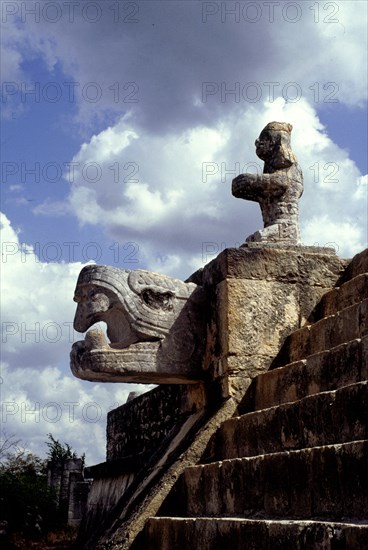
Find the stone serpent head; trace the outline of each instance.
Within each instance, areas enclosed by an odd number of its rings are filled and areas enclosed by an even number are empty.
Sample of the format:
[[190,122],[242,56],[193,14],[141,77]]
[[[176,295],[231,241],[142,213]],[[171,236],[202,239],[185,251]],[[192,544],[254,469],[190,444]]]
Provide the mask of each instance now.
[[203,339],[203,304],[204,296],[201,287],[162,275],[143,270],[131,271],[112,267],[89,265],[82,269],[78,279],[74,299],[78,304],[74,322],[75,331],[84,332],[101,320],[106,323],[109,343],[101,330],[93,329],[87,332],[85,340],[74,344],[71,355],[71,367],[74,374],[81,378],[106,381],[138,381],[154,383],[165,381],[172,383],[177,379],[181,382],[196,375],[192,374],[195,362],[199,378],[198,361]]

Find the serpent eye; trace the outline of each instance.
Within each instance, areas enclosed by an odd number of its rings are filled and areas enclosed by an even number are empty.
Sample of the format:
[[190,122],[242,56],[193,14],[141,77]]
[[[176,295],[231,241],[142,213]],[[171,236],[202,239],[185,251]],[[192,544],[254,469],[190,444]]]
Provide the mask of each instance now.
[[96,294],[98,293],[97,289],[95,288],[93,288],[89,290],[87,296],[88,300],[95,301]]
[[173,299],[174,295],[170,292],[160,293],[162,292],[156,292],[151,289],[144,289],[141,294],[143,302],[148,306],[153,309],[160,309],[166,311],[171,311],[173,308]]

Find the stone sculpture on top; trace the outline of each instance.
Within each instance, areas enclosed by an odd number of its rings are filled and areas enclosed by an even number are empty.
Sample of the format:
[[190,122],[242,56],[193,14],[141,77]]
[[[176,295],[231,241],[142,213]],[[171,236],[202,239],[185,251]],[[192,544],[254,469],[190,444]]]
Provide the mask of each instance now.
[[262,242],[300,244],[300,235],[298,217],[298,202],[303,192],[303,177],[290,144],[292,125],[285,122],[270,122],[262,131],[255,143],[257,156],[265,162],[262,175],[248,173],[237,176],[232,183],[232,194],[237,198],[259,202],[261,209],[264,224],[264,228],[247,237],[246,242]]

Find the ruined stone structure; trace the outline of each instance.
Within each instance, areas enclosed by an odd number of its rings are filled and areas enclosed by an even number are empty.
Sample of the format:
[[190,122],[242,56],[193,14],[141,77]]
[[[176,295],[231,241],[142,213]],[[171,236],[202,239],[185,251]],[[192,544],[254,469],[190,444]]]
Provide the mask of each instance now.
[[[153,382],[161,385],[110,412],[107,424],[107,457],[104,463],[89,468],[89,475],[94,479],[79,534],[78,547],[88,549],[179,550],[268,549],[297,550],[314,548],[359,550],[368,546],[368,417],[367,412],[368,300],[368,250],[349,261],[338,259],[333,249],[300,246],[296,203],[300,195],[302,179],[288,146],[289,125],[273,122],[265,128],[270,143],[256,149],[269,166],[260,180],[244,175],[234,179],[236,194],[259,199],[266,227],[252,236],[241,248],[224,250],[219,256],[184,282],[144,271],[131,272],[107,267],[89,266],[82,271],[76,289],[77,310],[74,328],[83,331],[101,319],[107,322],[109,342],[92,328],[83,341],[72,346],[71,367],[76,376],[93,380]],[[277,154],[285,160],[273,162]]]
[[69,526],[78,527],[85,511],[90,486],[90,482],[84,478],[84,466],[82,458],[69,458],[49,461],[47,467],[47,478],[48,486],[54,490],[58,509],[61,517]]

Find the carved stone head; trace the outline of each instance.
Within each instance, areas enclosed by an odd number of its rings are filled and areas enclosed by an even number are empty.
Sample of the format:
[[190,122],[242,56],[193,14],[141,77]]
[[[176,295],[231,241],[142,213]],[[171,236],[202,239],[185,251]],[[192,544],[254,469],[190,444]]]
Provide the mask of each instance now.
[[292,128],[291,124],[283,122],[271,122],[263,129],[259,137],[255,142],[257,156],[266,162],[265,163],[275,169],[287,168],[296,162],[296,158],[291,149],[290,140]]
[[102,320],[107,326],[108,342],[102,332],[93,328],[87,332],[85,340],[74,344],[71,356],[71,367],[74,374],[83,379],[158,383],[163,380],[170,383],[181,382],[194,375],[193,368],[198,368],[200,353],[204,341],[203,332],[204,328],[201,318],[203,307],[203,293],[200,286],[143,270],[132,271],[106,266],[89,265],[83,268],[78,278],[74,299],[78,304],[74,321],[74,329],[83,333]]

